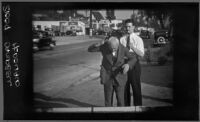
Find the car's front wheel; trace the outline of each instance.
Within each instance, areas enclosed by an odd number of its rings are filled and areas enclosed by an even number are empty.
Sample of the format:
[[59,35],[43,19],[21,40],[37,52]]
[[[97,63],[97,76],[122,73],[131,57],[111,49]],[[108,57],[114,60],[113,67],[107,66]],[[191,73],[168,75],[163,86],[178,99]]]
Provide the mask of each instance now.
[[147,39],[150,39],[150,35],[147,35]]
[[157,38],[157,43],[160,44],[165,44],[166,43],[166,39],[162,36],[161,36]]
[[34,53],[38,51],[39,49],[38,45],[37,44],[33,44],[33,51]]
[[52,42],[49,46],[51,51],[52,50],[53,50],[55,46]]

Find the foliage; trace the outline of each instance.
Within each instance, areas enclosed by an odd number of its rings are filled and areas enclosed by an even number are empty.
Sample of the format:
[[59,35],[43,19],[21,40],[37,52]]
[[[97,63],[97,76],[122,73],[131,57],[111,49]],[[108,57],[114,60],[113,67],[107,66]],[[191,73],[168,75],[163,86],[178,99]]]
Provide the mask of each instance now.
[[74,10],[56,10],[58,11],[54,10],[36,10],[33,15],[35,14],[39,14],[42,16],[38,17],[33,16],[33,19],[36,20],[43,20],[41,21],[48,20],[56,21],[59,20],[69,20],[70,17],[84,18],[84,16],[76,12],[78,11]]
[[148,64],[150,64],[152,60],[151,57],[151,52],[150,47],[148,47],[145,53],[144,57]]
[[165,56],[162,56],[158,57],[158,64],[160,65],[164,65],[167,61],[167,57]]
[[173,45],[167,44],[167,45],[160,47],[155,47],[157,48],[149,46],[146,49],[144,57],[140,60],[145,61],[148,63],[146,64],[151,64],[153,62],[157,62],[158,65],[163,65],[167,62],[172,60],[173,58],[173,51],[171,46]]
[[170,29],[172,26],[173,16],[172,11],[163,9],[147,9],[145,10],[134,10],[134,11],[131,17],[137,27],[138,26],[151,27],[157,29]]
[[107,10],[106,13],[106,19],[108,19],[110,21],[116,19],[116,18],[114,14],[114,10]]

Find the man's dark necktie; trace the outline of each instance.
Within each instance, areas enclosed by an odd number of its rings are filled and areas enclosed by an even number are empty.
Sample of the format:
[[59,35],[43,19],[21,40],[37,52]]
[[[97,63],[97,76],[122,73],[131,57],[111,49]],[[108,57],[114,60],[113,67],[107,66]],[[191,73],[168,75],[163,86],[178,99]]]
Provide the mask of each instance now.
[[128,34],[127,39],[126,47],[130,50],[130,36]]

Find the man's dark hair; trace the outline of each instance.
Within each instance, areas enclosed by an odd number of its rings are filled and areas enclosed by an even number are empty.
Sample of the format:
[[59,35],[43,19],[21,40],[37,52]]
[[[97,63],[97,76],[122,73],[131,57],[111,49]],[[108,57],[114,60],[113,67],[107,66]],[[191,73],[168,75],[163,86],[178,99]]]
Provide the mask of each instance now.
[[113,37],[117,37],[119,39],[123,36],[123,32],[120,30],[112,30],[109,34],[108,32],[107,38],[106,36],[105,40],[108,39],[113,36]]
[[119,39],[123,36],[122,32],[119,30],[114,30],[111,32],[111,36],[117,37]]
[[127,19],[126,21],[125,19],[125,24],[130,23],[134,24],[132,19]]

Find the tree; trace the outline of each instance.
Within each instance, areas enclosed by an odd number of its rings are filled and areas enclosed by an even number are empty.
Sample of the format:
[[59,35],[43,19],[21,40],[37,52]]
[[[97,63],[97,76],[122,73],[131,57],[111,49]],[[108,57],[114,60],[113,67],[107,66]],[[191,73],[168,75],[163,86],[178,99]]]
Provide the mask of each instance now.
[[114,10],[107,10],[106,13],[106,19],[108,19],[110,21],[116,19],[114,12]]
[[172,11],[164,9],[161,9],[157,10],[146,10],[145,13],[146,14],[148,18],[154,18],[154,19],[159,21],[160,25],[160,28],[163,29],[168,29],[172,26],[171,24],[173,23],[171,23],[173,20],[173,16]]
[[169,32],[171,38],[173,35],[173,27],[174,17],[173,10],[165,9],[147,9],[143,10],[133,10],[133,13],[131,17],[134,22],[135,26],[146,26],[148,28],[150,27],[156,29],[154,30],[167,29]]

